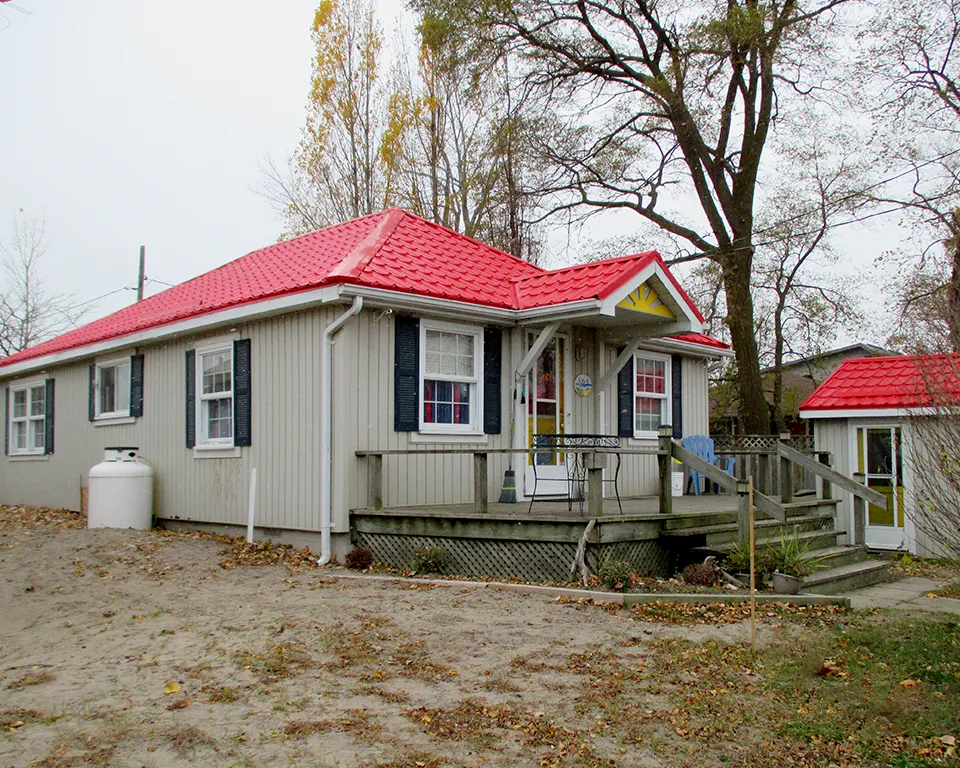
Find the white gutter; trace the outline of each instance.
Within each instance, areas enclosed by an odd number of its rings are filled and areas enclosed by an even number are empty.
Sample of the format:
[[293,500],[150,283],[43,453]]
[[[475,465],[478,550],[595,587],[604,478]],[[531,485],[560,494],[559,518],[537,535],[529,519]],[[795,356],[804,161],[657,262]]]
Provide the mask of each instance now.
[[332,355],[333,337],[350,318],[358,314],[363,306],[363,296],[356,296],[351,307],[324,330],[321,348],[320,378],[321,400],[320,406],[321,430],[320,478],[321,486],[321,556],[317,562],[321,567],[331,560],[332,501],[332,435],[333,431],[332,410],[333,405],[332,366]]

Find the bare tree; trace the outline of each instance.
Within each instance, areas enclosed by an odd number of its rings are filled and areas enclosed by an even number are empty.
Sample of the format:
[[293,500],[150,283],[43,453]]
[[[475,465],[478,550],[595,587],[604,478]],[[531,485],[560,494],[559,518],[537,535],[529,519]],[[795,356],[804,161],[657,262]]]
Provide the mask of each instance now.
[[45,222],[28,218],[22,212],[15,216],[8,239],[0,243],[0,271],[2,278],[0,285],[0,356],[10,355],[74,327],[85,311],[74,299],[72,295],[51,293],[44,286],[41,263],[45,253]]
[[901,207],[921,242],[916,252],[900,258],[899,265],[915,278],[908,280],[900,292],[900,342],[930,347],[929,331],[944,332],[951,348],[960,352],[960,60],[956,49],[960,36],[960,0],[903,0],[895,3],[879,2],[871,24],[862,34],[863,52],[860,69],[864,85],[862,102],[873,110],[877,148],[886,167],[894,169],[891,182],[870,190],[866,197],[877,204]]
[[922,399],[927,401],[927,406],[917,409],[910,419],[907,435],[908,453],[915,497],[911,515],[918,530],[926,539],[924,548],[939,556],[960,558],[960,354],[927,354],[916,358],[918,375],[916,383]]
[[[554,211],[630,210],[684,242],[694,258],[710,258],[720,266],[727,302],[727,323],[738,362],[741,417],[748,431],[768,430],[759,364],[750,281],[755,253],[754,220],[764,151],[775,134],[777,118],[790,101],[800,102],[822,83],[815,64],[824,61],[830,15],[844,0],[761,2],[750,0],[683,2],[676,0],[523,0],[511,4],[457,0],[420,0],[419,5],[460,20],[466,28],[499,34],[504,44],[526,56],[527,83],[538,88],[546,103],[539,130],[544,161],[554,172],[543,189]],[[696,204],[697,211],[684,213],[681,198]]]

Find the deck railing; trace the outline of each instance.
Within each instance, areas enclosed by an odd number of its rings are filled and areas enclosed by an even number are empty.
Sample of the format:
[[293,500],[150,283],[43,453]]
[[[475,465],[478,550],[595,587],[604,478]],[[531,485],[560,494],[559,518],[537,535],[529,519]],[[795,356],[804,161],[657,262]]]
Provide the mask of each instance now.
[[[687,450],[672,435],[672,427],[660,428],[657,448],[638,447],[594,448],[583,451],[582,462],[586,475],[583,491],[589,518],[598,518],[604,515],[603,477],[610,453],[625,456],[656,456],[659,476],[659,512],[671,515],[673,508],[671,476],[675,458],[725,491],[739,496],[738,533],[746,535],[749,523],[748,477],[730,474]],[[856,480],[847,477],[830,468],[830,454],[821,451],[814,457],[791,446],[783,439],[768,447],[754,448],[755,455],[765,457],[765,464],[777,467],[779,500],[767,492],[770,484],[755,483],[754,507],[783,523],[787,520],[787,505],[793,502],[798,489],[796,481],[798,467],[803,470],[806,483],[819,499],[832,500],[834,486],[851,493],[854,500],[854,520],[853,543],[864,544],[865,502],[886,508],[887,498]],[[543,447],[527,449],[508,449],[442,447],[356,451],[357,458],[365,459],[367,464],[368,508],[379,509],[384,508],[384,457],[422,455],[473,455],[473,511],[479,514],[488,513],[488,460],[491,455],[514,454],[524,456],[544,453]]]

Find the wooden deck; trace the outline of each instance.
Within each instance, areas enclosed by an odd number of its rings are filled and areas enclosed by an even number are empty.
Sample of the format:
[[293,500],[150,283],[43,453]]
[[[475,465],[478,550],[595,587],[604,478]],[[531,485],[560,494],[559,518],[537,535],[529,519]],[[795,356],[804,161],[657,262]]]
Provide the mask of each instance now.
[[[487,513],[477,513],[472,503],[422,506],[399,506],[376,509],[355,509],[350,512],[360,515],[383,515],[405,517],[449,518],[465,519],[470,518],[495,520],[502,519],[548,522],[553,521],[569,522],[588,519],[586,506],[581,514],[578,503],[574,502],[570,510],[565,500],[538,500],[530,507],[529,501],[507,504],[490,502]],[[673,498],[673,515],[666,516],[659,513],[659,496],[648,496],[622,499],[622,514],[615,499],[604,499],[603,520],[643,519],[662,520],[676,516],[725,514],[736,512],[738,508],[738,496],[725,494],[707,494],[700,496],[682,496]]]

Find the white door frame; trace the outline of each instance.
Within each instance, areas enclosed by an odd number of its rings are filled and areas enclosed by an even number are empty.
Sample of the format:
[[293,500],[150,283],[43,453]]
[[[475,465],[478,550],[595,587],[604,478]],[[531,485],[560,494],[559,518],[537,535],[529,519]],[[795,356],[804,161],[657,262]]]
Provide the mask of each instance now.
[[[556,333],[553,338],[558,345],[563,344],[563,369],[560,373],[562,378],[564,411],[560,416],[563,420],[563,433],[573,432],[573,383],[571,375],[572,367],[572,335],[568,333]],[[553,468],[545,466],[538,470],[537,496],[559,496],[568,494],[566,466],[560,465]],[[530,442],[528,404],[518,402],[518,422],[523,425],[523,430],[517,430],[523,448],[528,447]],[[533,492],[533,471],[529,463],[530,454],[523,454],[522,467],[522,496],[529,497]],[[529,389],[526,394],[528,399],[534,397],[535,393],[529,390],[530,378],[536,374],[537,366],[535,362],[522,384]],[[530,331],[523,329],[521,336],[522,351],[525,352],[529,344]]]
[[[916,538],[914,522],[908,512],[911,507],[913,476],[910,463],[909,435],[908,424],[896,419],[877,419],[875,420],[852,420],[848,422],[849,438],[849,471],[851,476],[859,471],[858,458],[859,449],[857,435],[859,429],[867,430],[874,429],[901,429],[900,455],[903,477],[903,513],[904,526],[889,528],[869,525],[869,504],[865,502],[865,527],[864,532],[865,544],[872,549],[905,550],[916,553]],[[853,494],[846,494],[850,501],[847,514],[848,538],[852,538],[854,529]],[[894,521],[896,522],[897,509],[894,509]],[[864,446],[864,454],[866,462],[866,446]]]

